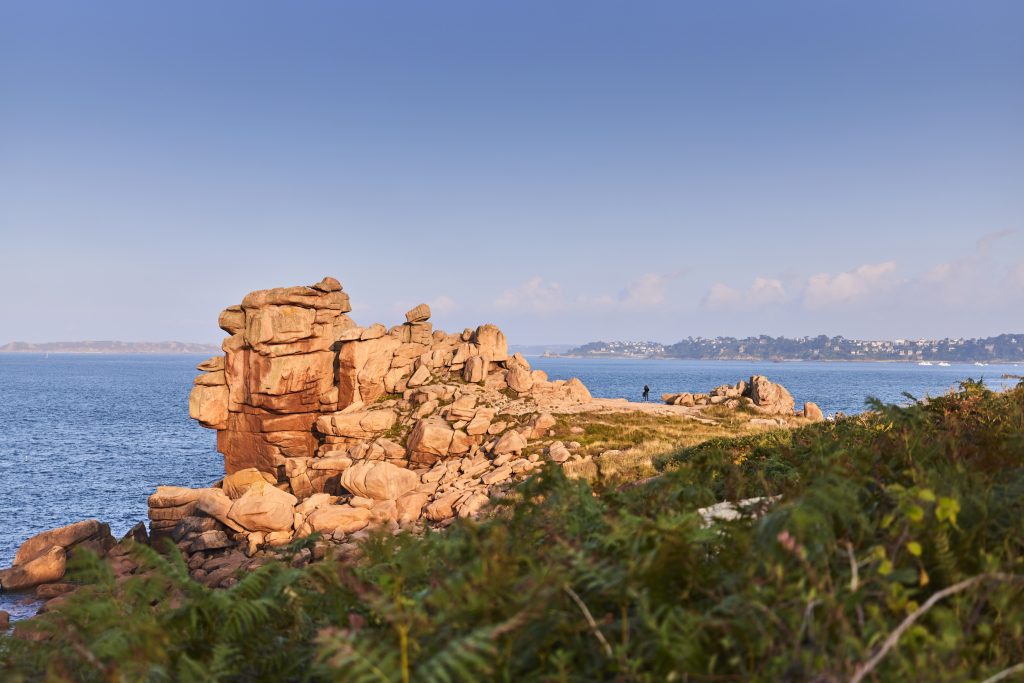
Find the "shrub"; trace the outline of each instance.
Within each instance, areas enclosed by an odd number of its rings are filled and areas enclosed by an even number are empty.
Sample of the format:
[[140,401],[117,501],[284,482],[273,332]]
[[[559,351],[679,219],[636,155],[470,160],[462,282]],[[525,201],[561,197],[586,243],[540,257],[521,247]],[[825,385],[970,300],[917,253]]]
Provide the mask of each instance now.
[[[147,571],[119,585],[95,558],[78,569],[90,583],[62,607],[18,626],[41,639],[0,639],[0,675],[27,680],[410,681],[699,681],[982,680],[1024,660],[1024,411],[1024,386],[1000,395],[970,382],[954,394],[907,407],[877,405],[870,415],[686,448],[665,461],[666,473],[643,484],[595,495],[584,481],[570,481],[553,465],[523,484],[489,521],[461,521],[442,533],[371,537],[356,563],[325,561],[300,570],[273,561],[226,590],[209,590],[190,580],[183,561],[138,548]],[[707,525],[696,509],[704,505],[758,496],[780,496],[765,514]]]

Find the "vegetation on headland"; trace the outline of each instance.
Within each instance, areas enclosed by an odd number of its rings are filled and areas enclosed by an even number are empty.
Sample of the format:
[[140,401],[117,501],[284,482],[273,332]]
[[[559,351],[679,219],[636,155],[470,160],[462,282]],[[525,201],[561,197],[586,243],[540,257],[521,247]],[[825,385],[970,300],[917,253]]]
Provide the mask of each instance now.
[[745,338],[719,337],[711,339],[690,337],[669,346],[653,342],[592,342],[569,350],[565,355],[593,357],[673,358],[703,360],[758,360],[891,361],[980,362],[991,363],[1024,361],[1024,333],[975,339],[903,340],[884,341],[848,339],[841,336],[830,337],[826,335],[797,338],[773,337],[766,335]]
[[[209,590],[192,581],[180,559],[137,549],[151,571],[118,583],[100,562],[84,562],[83,573],[93,584],[73,594],[63,606],[19,625],[20,637],[0,639],[0,678],[7,680],[172,681],[665,681],[996,681],[1024,666],[1024,384],[1003,394],[969,382],[954,394],[904,408],[880,405],[864,416],[730,439],[716,439],[664,454],[656,461],[663,474],[634,486],[592,489],[584,480],[570,480],[554,465],[527,482],[488,520],[459,522],[440,533],[373,537],[363,544],[363,558],[353,563],[324,561],[296,569],[284,561],[269,563],[227,590]],[[761,513],[708,525],[697,511],[703,505],[771,496]]]

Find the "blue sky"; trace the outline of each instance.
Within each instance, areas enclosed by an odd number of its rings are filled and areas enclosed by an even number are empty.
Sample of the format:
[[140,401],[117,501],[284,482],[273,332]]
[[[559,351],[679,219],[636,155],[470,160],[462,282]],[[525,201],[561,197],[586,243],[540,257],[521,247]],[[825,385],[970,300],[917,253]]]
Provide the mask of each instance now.
[[94,339],[215,341],[217,312],[252,289],[314,282],[327,273],[338,277],[352,296],[357,321],[396,323],[405,309],[423,300],[434,305],[435,323],[448,329],[495,321],[521,344],[621,338],[673,341],[689,335],[830,334],[865,337],[974,336],[1024,329],[1024,10],[1022,2],[932,2],[590,2],[215,2],[7,2],[0,6],[0,260],[0,341]]

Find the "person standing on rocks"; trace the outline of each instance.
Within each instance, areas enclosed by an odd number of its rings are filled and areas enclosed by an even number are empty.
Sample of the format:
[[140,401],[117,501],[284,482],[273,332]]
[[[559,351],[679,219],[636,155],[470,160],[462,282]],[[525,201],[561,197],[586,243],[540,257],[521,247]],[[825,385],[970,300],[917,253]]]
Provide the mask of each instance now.
[[643,401],[646,402],[649,400],[649,396],[650,390],[649,386],[645,384],[642,393]]

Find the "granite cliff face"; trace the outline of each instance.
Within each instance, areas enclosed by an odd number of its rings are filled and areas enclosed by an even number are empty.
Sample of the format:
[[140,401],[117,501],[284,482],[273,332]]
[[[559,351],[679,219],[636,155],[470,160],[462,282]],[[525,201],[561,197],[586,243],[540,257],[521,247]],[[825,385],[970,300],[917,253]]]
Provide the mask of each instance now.
[[543,437],[555,422],[550,413],[592,401],[589,392],[579,380],[551,381],[518,354],[510,355],[505,335],[492,323],[451,334],[431,327],[429,306],[422,304],[408,311],[402,324],[358,326],[347,314],[352,308],[338,280],[328,277],[313,285],[256,291],[220,314],[220,326],[230,335],[223,343],[224,354],[203,362],[190,397],[190,416],[215,431],[227,474],[220,487],[201,490],[163,488],[149,500],[152,534],[171,533],[183,520],[200,514],[217,520],[252,550],[316,532],[338,539],[373,524],[441,523],[477,512],[497,490],[539,466],[541,452],[526,453],[530,440]]
[[[427,465],[451,452],[435,453],[437,444],[424,445],[423,437],[432,432],[423,426],[405,448],[382,434],[408,436],[415,423],[433,415],[429,403],[453,402],[458,397],[489,393],[488,398],[499,403],[510,395],[534,398],[541,403],[590,400],[589,393],[579,381],[549,382],[544,372],[532,371],[522,356],[510,357],[505,335],[491,323],[452,334],[431,328],[429,307],[422,303],[407,313],[405,323],[387,329],[382,323],[360,328],[347,314],[352,308],[338,280],[327,278],[312,286],[255,291],[220,315],[220,325],[230,336],[223,342],[224,355],[202,363],[190,397],[190,416],[216,431],[218,449],[224,456],[227,475],[250,467],[277,476],[282,483],[297,467],[296,463],[364,444],[366,452],[355,452],[356,459],[389,460],[398,465]],[[454,450],[459,455],[483,446],[484,433],[466,433]],[[454,409],[454,413],[467,415],[465,428],[476,415],[476,409]],[[485,410],[470,431],[484,427]]]

